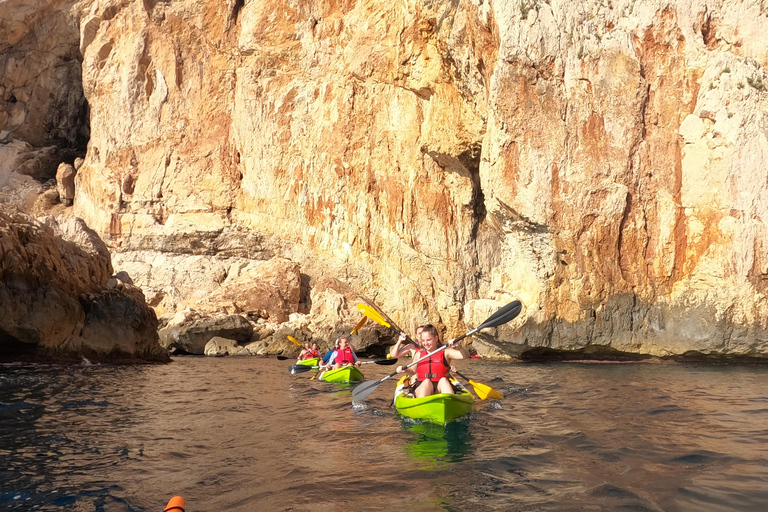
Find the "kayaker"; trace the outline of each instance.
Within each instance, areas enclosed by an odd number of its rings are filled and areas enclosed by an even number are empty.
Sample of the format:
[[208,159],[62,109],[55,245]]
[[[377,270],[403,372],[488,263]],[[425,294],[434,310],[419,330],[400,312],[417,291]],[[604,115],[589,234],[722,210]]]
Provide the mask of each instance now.
[[[397,366],[397,373],[404,373],[417,376],[414,384],[411,376],[412,386],[415,385],[414,396],[418,398],[427,396],[437,393],[455,393],[454,389],[449,380],[448,375],[452,366],[450,361],[469,358],[470,354],[465,347],[460,344],[453,345],[453,340],[449,340],[447,348],[418,363],[415,368],[415,373],[413,368],[406,369],[402,366]],[[413,354],[414,359],[419,359],[434,351],[442,346],[436,327],[426,324],[420,334],[421,349],[417,350],[411,345],[407,347]],[[405,336],[400,335],[404,342]]]
[[339,338],[337,338],[334,343],[334,347],[330,350],[323,356],[322,361],[321,360],[322,365],[327,365],[327,364],[329,360],[333,355],[336,350],[338,350],[339,346]]
[[353,364],[360,367],[360,363],[352,347],[350,346],[348,338],[344,337],[339,337],[339,347],[337,350],[336,349],[326,365],[336,369],[344,366]]
[[310,351],[310,357],[308,358],[318,358],[320,357],[319,348],[317,344],[318,343],[313,343],[313,344]]
[[[395,345],[390,348],[390,357],[394,359],[408,355],[414,352],[415,349],[421,347],[416,347],[411,344],[407,344],[403,345],[407,337],[403,332],[399,337]],[[421,333],[424,328],[424,325],[416,327],[415,340],[418,341]]]
[[308,342],[304,344],[304,347],[299,354],[297,360],[297,362],[299,362],[306,359],[308,359],[312,356],[309,356],[311,349],[310,343]]

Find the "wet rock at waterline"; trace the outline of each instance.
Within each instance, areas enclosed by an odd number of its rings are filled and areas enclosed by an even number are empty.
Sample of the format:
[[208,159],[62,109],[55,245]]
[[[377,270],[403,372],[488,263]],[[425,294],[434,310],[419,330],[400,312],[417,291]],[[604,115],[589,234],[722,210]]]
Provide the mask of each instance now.
[[230,339],[240,344],[245,344],[251,341],[253,327],[249,321],[240,315],[212,316],[199,311],[185,310],[174,315],[159,331],[161,345],[175,352],[199,355],[204,355],[207,342],[216,337]]
[[38,221],[24,214],[5,209],[0,211],[0,353],[4,357],[37,356],[66,358],[84,356],[97,359],[168,361],[167,351],[158,344],[156,315],[146,304],[141,290],[127,283],[116,286],[108,286],[112,272],[109,251],[96,233],[86,227],[82,220],[73,217],[45,218]]

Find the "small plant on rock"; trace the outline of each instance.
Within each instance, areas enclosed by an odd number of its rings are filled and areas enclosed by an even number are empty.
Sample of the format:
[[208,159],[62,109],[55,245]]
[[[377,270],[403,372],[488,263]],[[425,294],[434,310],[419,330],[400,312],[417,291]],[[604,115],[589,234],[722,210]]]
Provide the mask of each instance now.
[[753,77],[747,77],[747,83],[752,87],[760,91],[766,91],[766,86],[761,77],[757,75]]

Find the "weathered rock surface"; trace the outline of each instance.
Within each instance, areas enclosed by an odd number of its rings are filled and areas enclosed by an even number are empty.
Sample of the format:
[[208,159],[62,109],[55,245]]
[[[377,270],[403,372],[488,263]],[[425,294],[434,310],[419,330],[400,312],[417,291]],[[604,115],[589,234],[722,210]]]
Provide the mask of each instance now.
[[159,330],[160,341],[161,345],[173,351],[199,355],[204,355],[206,345],[212,338],[219,337],[233,340],[237,343],[245,344],[251,341],[253,327],[249,321],[240,315],[216,316],[207,315],[201,312],[189,310],[184,310],[174,315],[165,326]]
[[59,195],[60,201],[67,206],[71,206],[73,202],[75,191],[75,181],[76,171],[72,165],[65,163],[60,163],[57,169],[56,176],[57,187]]
[[96,233],[86,227],[82,220],[73,217],[47,218],[40,222],[20,213],[0,209],[0,352],[5,356],[32,354],[41,356],[68,357],[80,355],[101,359],[137,359],[157,361],[168,360],[167,352],[159,346],[157,334],[157,317],[145,303],[143,295],[138,288],[126,284],[119,288],[106,286],[112,272],[109,252]]
[[204,348],[204,355],[209,356],[249,355],[251,355],[248,351],[235,340],[225,338],[216,336],[210,339],[206,344]]
[[[407,330],[427,320],[454,334],[478,324],[495,307],[517,297],[527,306],[519,319],[484,338],[500,355],[517,356],[542,349],[580,352],[601,350],[662,356],[688,354],[754,357],[768,356],[768,211],[768,76],[768,9],[762,3],[718,0],[629,1],[347,2],[191,2],[47,1],[43,5],[13,0],[16,14],[1,22],[15,47],[0,46],[3,62],[31,62],[32,25],[51,24],[44,14],[61,13],[60,35],[79,27],[76,45],[82,54],[82,88],[90,106],[91,137],[86,158],[77,175],[74,209],[118,251],[160,251],[151,258],[207,257],[221,268],[201,281],[205,296],[229,275],[224,257],[266,260],[278,255],[297,264],[302,278],[301,315],[314,309],[313,289],[324,275],[372,298]],[[157,288],[150,300],[171,310],[203,296]],[[23,106],[1,105],[0,128],[19,138]],[[233,249],[217,244],[226,232],[250,241]],[[329,293],[317,305],[330,312],[340,299]],[[3,93],[26,90],[16,77]],[[153,282],[129,270],[140,287]],[[50,71],[52,64],[44,60],[37,69]]]

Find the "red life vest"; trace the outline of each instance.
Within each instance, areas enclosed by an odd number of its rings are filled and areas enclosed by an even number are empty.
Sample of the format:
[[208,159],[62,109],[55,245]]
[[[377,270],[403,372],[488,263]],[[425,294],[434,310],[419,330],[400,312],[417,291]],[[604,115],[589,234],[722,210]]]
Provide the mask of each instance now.
[[355,362],[353,353],[351,349],[349,348],[342,350],[337,350],[336,357],[334,363],[339,365],[352,364]]
[[310,356],[309,358],[315,358],[319,357],[319,352],[317,349],[313,349],[309,352]]
[[[436,383],[442,378],[448,376],[449,367],[444,356],[444,351],[439,352],[434,354],[429,358],[419,362],[417,366],[417,377],[419,382],[426,380],[430,380]],[[416,359],[426,356],[429,352],[425,350],[420,350]]]
[[309,350],[304,353],[302,357],[302,360],[310,359],[314,357],[311,350]]

